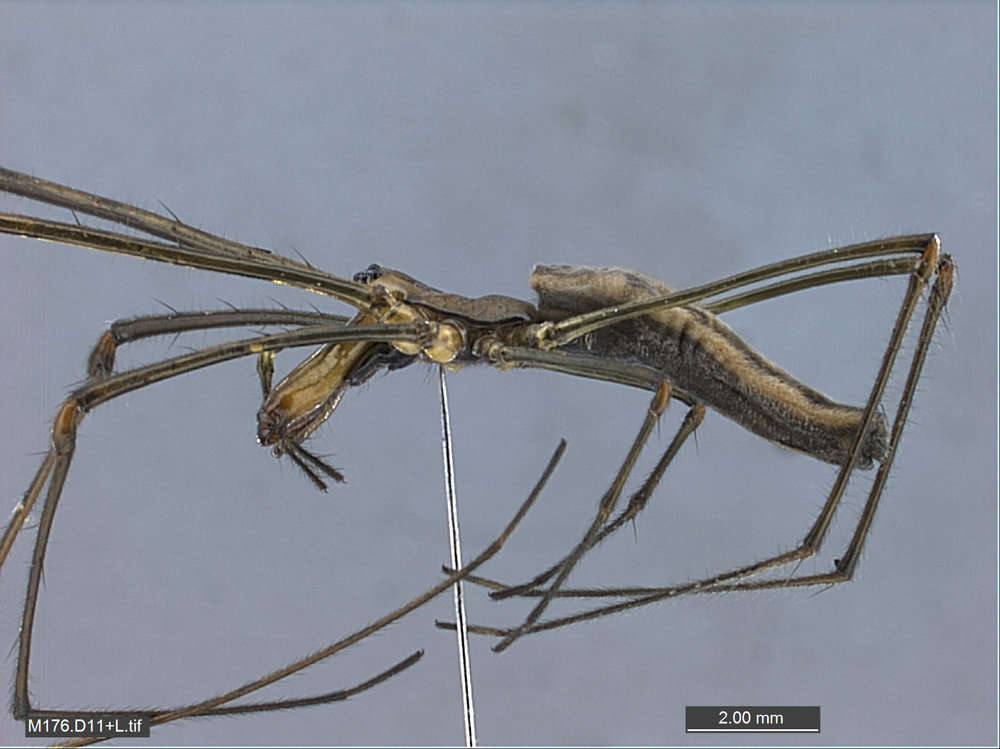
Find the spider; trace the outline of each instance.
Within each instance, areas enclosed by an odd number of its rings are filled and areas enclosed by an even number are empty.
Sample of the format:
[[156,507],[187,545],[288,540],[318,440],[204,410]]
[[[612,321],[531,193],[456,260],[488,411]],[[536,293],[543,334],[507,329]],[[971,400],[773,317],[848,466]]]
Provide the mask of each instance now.
[[[302,444],[335,410],[346,392],[373,377],[423,360],[455,371],[480,362],[502,369],[535,368],[650,390],[653,395],[638,432],[582,539],[555,564],[522,585],[508,585],[470,574],[498,550],[544,486],[562,451],[562,444],[513,520],[483,553],[380,621],[275,672],[216,697],[176,709],[145,711],[154,725],[190,716],[265,711],[333,701],[380,682],[417,662],[417,652],[355,689],[301,699],[233,706],[227,704],[329,656],[386,626],[463,578],[493,588],[492,597],[530,596],[539,600],[523,622],[510,628],[472,627],[472,631],[499,637],[495,650],[504,650],[523,636],[689,593],[835,584],[851,579],[889,474],[933,334],[952,287],[956,267],[934,234],[901,236],[818,252],[756,268],[679,292],[641,273],[617,268],[537,265],[530,281],[540,297],[538,306],[499,294],[473,299],[433,288],[400,271],[373,265],[347,280],[298,261],[197,230],[180,221],[3,168],[0,172],[1,190],[129,226],[159,239],[143,239],[112,231],[18,215],[0,214],[2,232],[296,286],[340,300],[357,310],[351,319],[319,312],[235,309],[208,313],[177,313],[119,321],[100,337],[88,362],[85,383],[69,395],[52,422],[52,445],[0,541],[1,564],[38,497],[45,493],[23,610],[13,708],[18,719],[52,713],[32,706],[28,691],[32,630],[46,546],[83,417],[102,403],[160,381],[235,358],[255,356],[264,400],[258,414],[257,440],[279,457],[287,456],[320,491],[343,479],[342,473]],[[585,553],[640,514],[676,453],[704,419],[706,405],[765,439],[840,467],[838,475],[813,525],[795,549],[688,583],[660,588],[570,589],[564,584]],[[909,283],[867,402],[862,406],[842,405],[796,380],[749,347],[716,316],[748,304],[820,285],[891,275],[908,275]],[[874,468],[879,466],[851,542],[828,573],[760,579],[758,575],[811,557],[820,548],[853,470]],[[116,349],[134,340],[203,329],[286,325],[290,331],[241,339],[120,373],[114,369]],[[671,400],[687,404],[687,415],[652,473],[620,511],[617,505],[642,447]],[[880,410],[887,382],[920,297],[930,285],[928,304],[899,404],[888,420]],[[617,600],[570,616],[545,620],[541,616],[556,597],[613,598]],[[278,383],[273,382],[273,354],[283,349],[317,345],[322,346]]]

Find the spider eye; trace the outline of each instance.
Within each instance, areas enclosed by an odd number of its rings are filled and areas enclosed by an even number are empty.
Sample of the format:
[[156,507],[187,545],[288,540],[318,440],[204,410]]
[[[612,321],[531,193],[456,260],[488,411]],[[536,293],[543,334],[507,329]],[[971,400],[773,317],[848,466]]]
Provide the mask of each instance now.
[[380,278],[384,272],[381,266],[373,263],[366,270],[356,273],[353,277],[353,281],[364,284],[368,284]]

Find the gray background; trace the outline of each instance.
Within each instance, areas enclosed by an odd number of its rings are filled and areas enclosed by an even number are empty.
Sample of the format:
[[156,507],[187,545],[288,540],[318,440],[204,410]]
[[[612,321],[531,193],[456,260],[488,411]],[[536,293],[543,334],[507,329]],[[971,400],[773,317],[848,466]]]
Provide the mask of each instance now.
[[[730,737],[736,744],[985,743],[996,741],[995,18],[991,5],[776,5],[261,5],[0,5],[0,163],[156,210],[162,200],[188,223],[290,254],[345,276],[378,260],[455,292],[527,296],[533,262],[620,264],[687,286],[806,251],[899,233],[936,230],[961,267],[947,325],[938,332],[897,464],[854,583],[817,594],[804,590],[681,600],[524,641],[500,657],[477,639],[473,653],[481,740],[501,744],[710,744],[728,737],[683,734],[685,704],[820,704],[822,735]],[[40,610],[32,687],[39,706],[174,705],[241,683],[352,631],[430,585],[446,555],[435,378],[428,367],[413,367],[352,393],[312,444],[346,471],[350,483],[321,496],[289,464],[276,462],[253,441],[259,388],[249,359],[130,395],[87,418],[52,540]],[[479,371],[451,377],[466,554],[473,554],[508,520],[562,435],[570,450],[551,487],[489,572],[516,581],[548,564],[577,539],[645,411],[646,394],[547,374]],[[161,310],[272,303],[342,309],[331,301],[269,285],[3,237],[0,298],[4,363],[1,501],[12,507],[37,467],[53,414],[108,320]],[[573,579],[592,584],[680,582],[790,548],[803,536],[836,470],[772,446],[713,415],[682,455],[637,527],[592,554]],[[432,628],[452,607],[444,596],[385,632],[268,693],[302,695],[351,685],[420,647],[428,654],[412,671],[347,703],[276,715],[192,721],[159,730],[155,740],[172,744],[448,744],[462,741],[453,638]],[[727,316],[732,325],[781,366],[845,402],[864,401],[904,285],[897,278],[793,296]],[[31,547],[25,538],[0,577],[0,643],[13,643]],[[842,551],[871,475],[853,482],[831,539],[805,571],[824,571]],[[201,334],[126,349],[119,362],[130,366],[218,339]],[[525,604],[492,604],[473,590],[472,619],[502,625],[518,620]],[[665,445],[683,412],[675,407],[665,419],[643,466]],[[0,742],[21,743],[22,727],[4,718]],[[5,199],[6,211],[36,211],[26,200]]]

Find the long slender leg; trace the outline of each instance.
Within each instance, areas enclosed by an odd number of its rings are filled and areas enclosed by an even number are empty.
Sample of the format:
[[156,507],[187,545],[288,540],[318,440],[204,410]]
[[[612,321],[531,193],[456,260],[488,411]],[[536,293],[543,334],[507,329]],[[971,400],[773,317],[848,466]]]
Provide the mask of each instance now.
[[[468,564],[460,570],[454,571],[423,593],[395,610],[351,634],[293,663],[235,689],[207,700],[166,712],[156,712],[151,719],[151,725],[159,725],[188,717],[203,715],[211,715],[216,708],[267,686],[330,657],[393,623],[453,586],[498,553],[541,493],[555,469],[565,450],[566,442],[562,439],[554,452],[541,476],[510,522],[490,544]],[[83,740],[67,744],[73,746],[83,746],[95,740]]]
[[[931,275],[936,271],[937,277],[931,291],[922,326],[892,427],[886,456],[878,470],[863,511],[848,547],[829,573],[746,582],[747,578],[810,556],[818,550],[844,488],[849,468],[842,468],[825,506],[802,543],[790,552],[774,556],[759,562],[686,584],[660,588],[624,588],[612,590],[562,590],[559,595],[567,597],[630,596],[630,600],[565,617],[542,622],[527,629],[526,633],[548,630],[585,620],[611,614],[685,594],[835,584],[851,579],[886,482],[904,428],[935,328],[953,286],[955,266],[949,255],[938,257],[936,242],[927,247],[921,270],[913,274],[866,409],[873,413],[879,402],[914,308]],[[508,631],[473,627],[469,631],[504,636]],[[524,595],[542,596],[545,592],[534,590]],[[485,581],[490,588],[497,583]]]
[[96,377],[72,393],[59,410],[53,422],[51,439],[52,445],[23,499],[16,508],[0,543],[0,565],[46,483],[48,488],[38,528],[26,593],[19,639],[18,668],[15,680],[14,717],[23,718],[30,710],[28,691],[28,670],[35,611],[47,544],[59,499],[72,461],[77,429],[85,414],[103,402],[153,383],[223,361],[267,350],[341,340],[375,339],[420,338],[419,326],[369,326],[350,329],[338,324],[314,326],[308,329],[242,340],[198,351],[114,376]]
[[186,332],[222,328],[280,325],[285,326],[308,326],[326,324],[347,323],[348,318],[338,315],[329,315],[317,312],[280,309],[231,309],[203,312],[176,312],[165,315],[142,316],[114,321],[99,338],[88,358],[87,371],[88,380],[102,379],[112,374],[117,350],[121,345],[159,336],[180,334]]
[[[366,307],[371,301],[371,289],[318,270],[309,265],[193,228],[178,221],[107,198],[10,170],[0,168],[0,190],[103,218],[167,239],[177,244],[149,241],[111,232],[20,215],[0,213],[0,232],[55,241],[199,268],[291,284],[341,299],[357,307]],[[888,238],[815,253],[753,269],[717,282],[670,295],[670,304],[685,304],[741,286],[817,266],[866,257],[873,257],[917,251],[929,241],[931,234]],[[562,344],[604,325],[661,308],[662,299],[654,299],[570,318],[542,331],[539,340],[546,347]]]
[[174,243],[159,242],[83,226],[13,214],[0,213],[0,232],[27,237],[43,239],[181,265],[293,285],[337,298],[359,308],[367,307],[373,299],[371,289],[263,249],[241,244],[124,203],[0,167],[0,190],[129,226]]
[[[103,333],[89,358],[87,386],[75,392],[87,398],[86,411],[107,400],[165,379],[231,359],[261,352],[321,344],[341,340],[402,340],[419,341],[422,335],[419,324],[360,326],[344,329],[335,316],[331,324],[313,325],[298,331],[236,341],[126,372],[113,378],[108,376],[112,368],[117,345],[110,331]],[[21,501],[16,505],[0,542],[0,569],[12,544],[52,471],[55,455],[50,451]],[[140,323],[166,323],[159,331],[136,336],[132,339],[176,332],[169,320],[172,316],[135,319]],[[231,324],[269,324],[252,315],[251,321]],[[184,331],[198,329],[185,319],[182,324]],[[266,315],[273,319],[276,311],[267,311]],[[189,313],[180,317],[190,318]]]
[[[380,673],[352,687],[309,697],[214,708],[198,713],[199,717],[246,714],[311,706],[346,700],[383,682],[409,668],[422,658],[423,651],[418,650]],[[67,711],[59,710],[36,709],[32,708],[31,717],[51,717],[64,716]],[[168,712],[166,711],[151,711],[130,710],[126,711],[140,713],[150,720]],[[82,746],[100,739],[88,738],[74,744]]]
[[[935,234],[922,234],[896,237],[818,252],[762,266],[710,283],[660,296],[617,305],[573,316],[554,323],[545,323],[535,328],[533,335],[536,345],[542,348],[550,348],[566,344],[590,332],[628,319],[671,307],[686,305],[771,278],[793,274],[814,267],[867,257],[891,255],[918,254],[922,257],[926,246],[941,243]],[[870,264],[868,272],[851,267],[841,268],[812,276],[804,276],[802,281],[791,279],[776,284],[778,291],[763,298],[813,286],[858,277],[907,273],[915,269],[903,257],[898,261],[889,260],[881,271],[876,264]]]
[[553,595],[567,578],[584,553],[590,548],[601,529],[608,521],[641,450],[657,422],[669,403],[670,389],[667,383],[663,382],[652,399],[641,427],[628,453],[611,486],[600,501],[598,512],[581,541],[566,558],[550,588],[520,626],[509,634],[499,643],[492,648],[496,652],[501,652],[514,642],[526,628],[531,626],[540,616],[551,602]]

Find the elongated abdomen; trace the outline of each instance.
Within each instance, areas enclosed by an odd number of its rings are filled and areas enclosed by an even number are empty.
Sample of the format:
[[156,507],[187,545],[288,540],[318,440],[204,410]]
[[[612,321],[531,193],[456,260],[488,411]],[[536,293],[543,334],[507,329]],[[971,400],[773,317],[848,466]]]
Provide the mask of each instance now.
[[[753,349],[713,314],[696,306],[683,306],[655,312],[647,316],[627,320],[593,332],[566,347],[599,356],[643,364],[660,370],[668,381],[759,436],[830,463],[843,464],[860,423],[863,409],[842,404],[803,384]],[[535,265],[530,282],[538,294],[541,317],[555,320],[584,312],[670,293],[670,286],[636,271],[619,268],[596,268],[562,265]],[[886,427],[884,417],[877,413],[862,446],[857,465],[866,469],[886,454]]]

